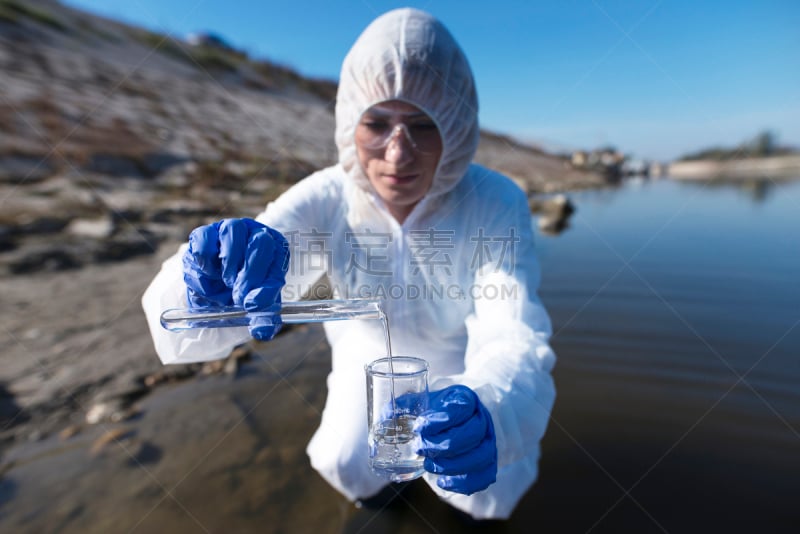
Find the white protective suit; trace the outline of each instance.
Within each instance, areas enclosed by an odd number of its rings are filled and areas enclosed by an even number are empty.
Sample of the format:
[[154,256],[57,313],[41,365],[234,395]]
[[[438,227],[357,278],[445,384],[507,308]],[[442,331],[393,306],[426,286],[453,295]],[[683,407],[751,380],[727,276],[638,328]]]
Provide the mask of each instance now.
[[[358,39],[343,63],[336,109],[336,139],[341,163],[311,175],[270,204],[256,219],[282,232],[290,242],[292,257],[282,300],[296,300],[326,273],[338,298],[381,297],[390,322],[393,354],[421,356],[430,363],[430,390],[437,390],[452,384],[464,384],[475,390],[492,416],[498,440],[498,480],[486,490],[467,496],[438,489],[433,474],[424,475],[431,488],[451,505],[478,518],[507,518],[536,477],[541,442],[556,393],[550,373],[556,359],[548,343],[551,323],[536,294],[540,275],[534,252],[531,219],[525,195],[506,177],[471,163],[478,143],[477,99],[468,62],[448,31],[427,13],[411,9],[391,11],[375,20]],[[379,321],[343,321],[324,324],[332,350],[332,371],[328,378],[328,396],[321,423],[307,449],[313,467],[335,488],[352,500],[377,494],[388,482],[369,472],[364,365],[385,354],[384,335]],[[424,110],[436,122],[443,140],[443,151],[433,186],[401,225],[390,215],[360,167],[354,142],[355,125],[369,106],[390,99],[405,100]],[[165,364],[219,359],[248,338],[247,328],[210,329],[171,333],[162,329],[157,318],[163,309],[187,306],[181,259],[185,245],[163,265],[142,299],[158,355]]]

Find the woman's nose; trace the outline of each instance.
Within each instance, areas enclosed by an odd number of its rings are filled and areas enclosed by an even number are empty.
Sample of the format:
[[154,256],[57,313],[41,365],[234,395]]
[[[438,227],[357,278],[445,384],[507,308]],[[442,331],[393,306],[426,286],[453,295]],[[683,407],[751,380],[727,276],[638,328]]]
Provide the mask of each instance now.
[[410,137],[407,128],[404,124],[398,124],[392,132],[388,143],[386,147],[385,157],[386,161],[400,165],[408,163],[414,158],[414,149],[413,142]]

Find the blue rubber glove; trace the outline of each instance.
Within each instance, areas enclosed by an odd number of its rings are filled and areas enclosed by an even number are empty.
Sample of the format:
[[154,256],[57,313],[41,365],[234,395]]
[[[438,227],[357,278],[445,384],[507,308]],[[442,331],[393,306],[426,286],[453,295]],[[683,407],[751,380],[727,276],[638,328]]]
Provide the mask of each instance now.
[[464,385],[454,385],[439,391],[430,392],[427,410],[417,417],[414,429],[419,432],[421,445],[417,453],[425,457],[424,467],[428,471],[439,475],[437,485],[442,489],[468,495],[485,489],[496,481],[497,467],[497,455],[496,438],[491,416],[474,391]]
[[[280,291],[284,284],[289,260],[289,246],[284,236],[277,231],[251,219],[227,219],[194,229],[189,236],[189,246],[183,257],[184,280],[187,286],[187,294],[190,307],[198,309],[213,307],[236,305],[251,310],[279,311]],[[274,316],[262,317],[250,323],[250,332],[255,339],[270,340],[280,329],[280,315],[276,312]]]

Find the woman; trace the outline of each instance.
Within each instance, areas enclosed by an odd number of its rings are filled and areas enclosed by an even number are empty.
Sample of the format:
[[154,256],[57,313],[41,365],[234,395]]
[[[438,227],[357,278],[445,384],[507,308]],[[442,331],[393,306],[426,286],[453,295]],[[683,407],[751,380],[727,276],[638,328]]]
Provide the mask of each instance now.
[[[324,273],[338,298],[380,297],[390,322],[393,353],[424,357],[430,364],[430,410],[419,424],[428,485],[444,500],[476,518],[507,518],[536,477],[539,449],[555,394],[550,372],[556,359],[547,342],[552,328],[536,293],[539,276],[526,197],[509,179],[472,163],[478,142],[477,97],[468,61],[448,30],[429,14],[404,8],[380,16],[363,32],[343,62],[336,107],[336,139],[340,163],[317,172],[295,185],[255,219],[226,220],[196,229],[181,250],[166,262],[142,299],[158,354],[165,363],[199,361],[222,357],[249,337],[247,329],[194,330],[179,334],[166,332],[157,323],[160,311],[173,307],[237,304],[256,310],[303,296]],[[377,321],[344,321],[324,324],[332,350],[332,371],[328,378],[328,396],[321,423],[307,449],[312,464],[326,480],[351,500],[370,497],[388,484],[371,473],[367,463],[364,364],[385,354],[384,333]],[[252,324],[249,333],[260,339],[271,339],[279,325]]]

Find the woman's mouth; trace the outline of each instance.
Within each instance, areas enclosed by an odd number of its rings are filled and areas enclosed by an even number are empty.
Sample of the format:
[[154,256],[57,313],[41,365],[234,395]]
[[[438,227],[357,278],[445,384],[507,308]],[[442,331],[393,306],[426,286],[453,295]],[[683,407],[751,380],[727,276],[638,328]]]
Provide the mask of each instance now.
[[416,174],[383,174],[384,181],[385,180],[391,184],[406,184],[414,181],[420,175]]

